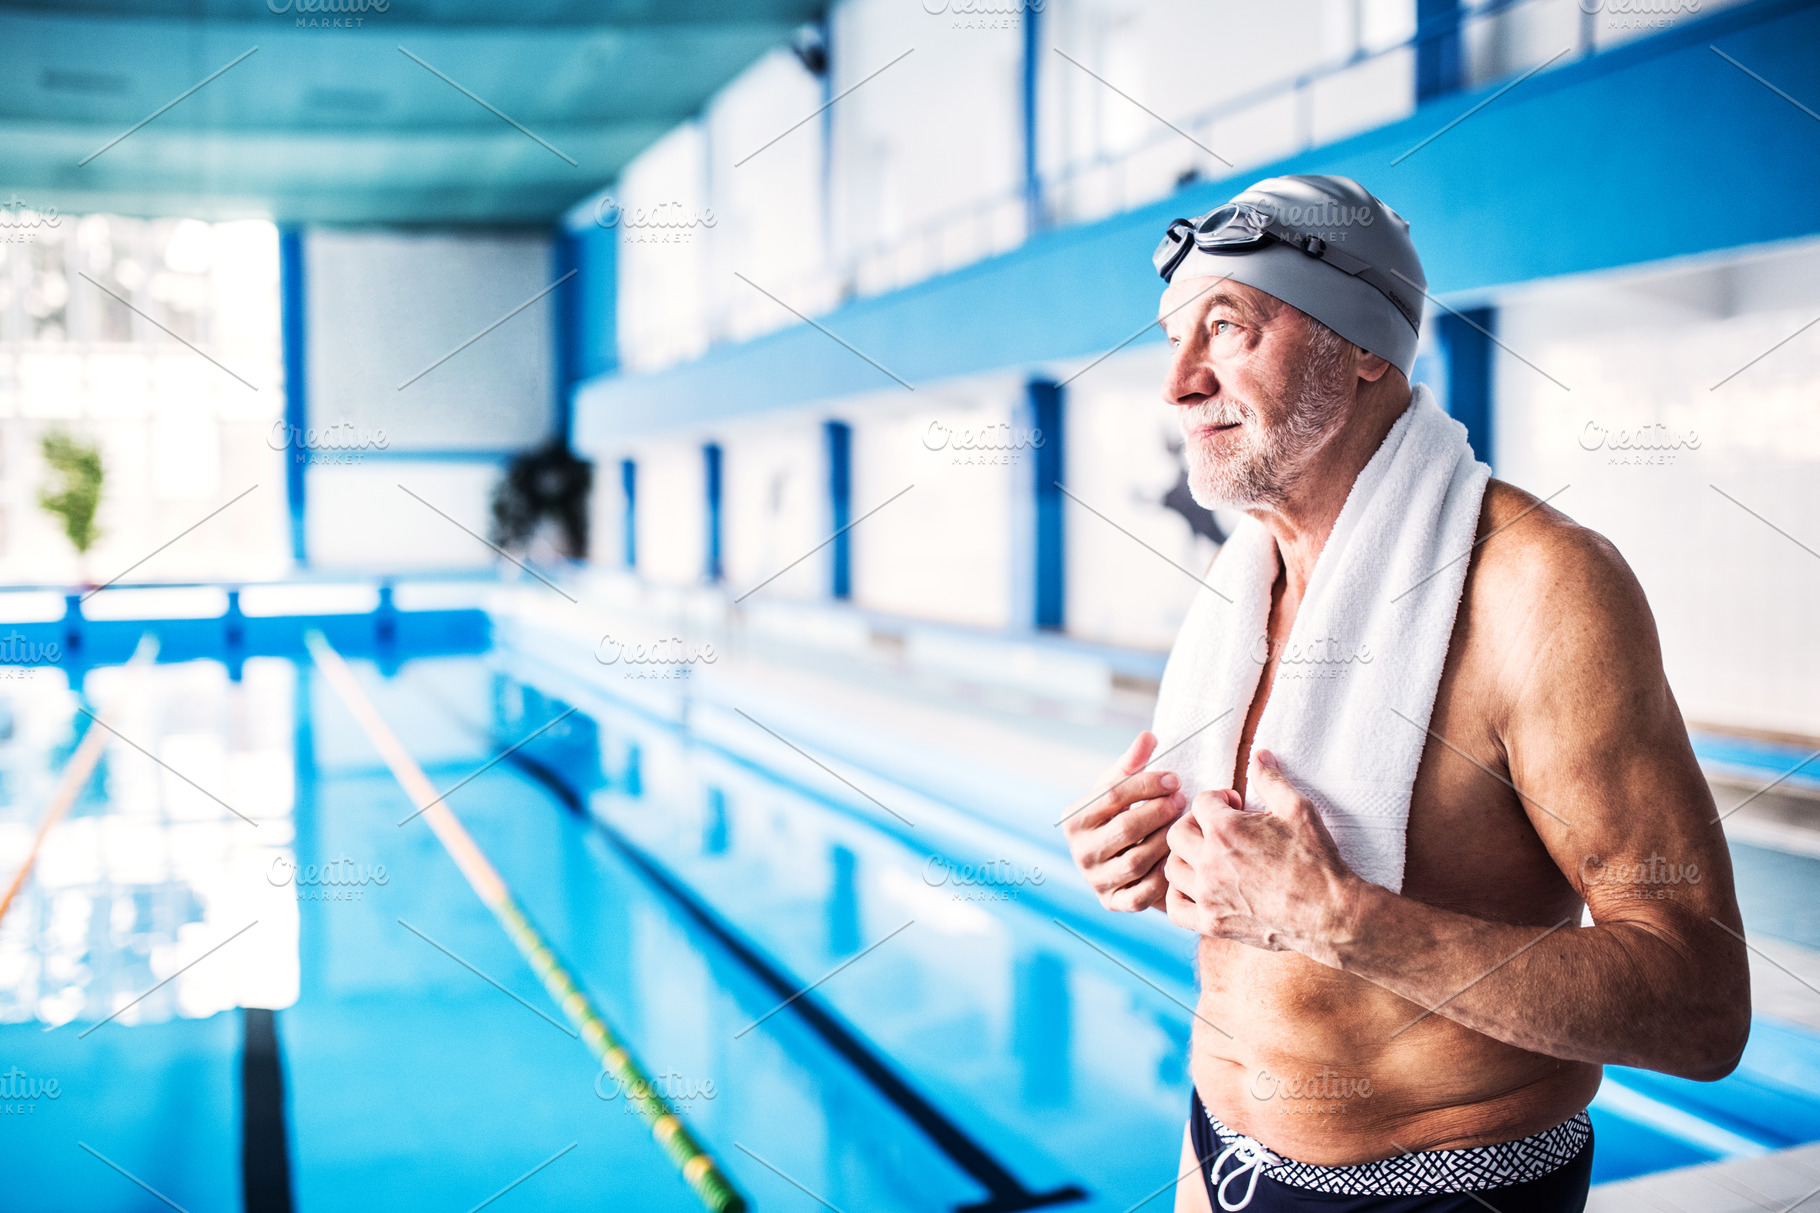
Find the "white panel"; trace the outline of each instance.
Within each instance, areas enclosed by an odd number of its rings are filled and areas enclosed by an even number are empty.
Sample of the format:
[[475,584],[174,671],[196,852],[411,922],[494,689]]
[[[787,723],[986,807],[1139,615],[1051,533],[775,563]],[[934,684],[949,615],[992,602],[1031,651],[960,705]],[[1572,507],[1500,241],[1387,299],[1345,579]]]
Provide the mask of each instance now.
[[213,585],[163,588],[130,588],[106,589],[87,598],[80,606],[85,618],[98,620],[183,619],[220,617],[226,613],[228,602],[226,591]]
[[[322,567],[384,571],[489,567],[502,561],[479,539],[461,528],[486,537],[490,526],[489,498],[501,470],[490,464],[391,461],[361,466],[326,466],[311,472],[307,502],[307,541],[313,564]],[[399,485],[423,499],[416,500]]]
[[[947,432],[978,431],[1013,421],[1011,398],[995,384],[967,384],[940,390],[914,408],[854,416],[853,519],[878,509],[852,529],[853,594],[856,604],[886,612],[992,627],[1010,627],[1012,620],[1012,494],[1028,491],[1030,451],[1011,452],[1015,466],[977,452],[955,452],[949,443],[931,442],[932,422]],[[908,487],[910,491],[888,505],[881,504]]]
[[378,587],[369,584],[297,583],[250,586],[241,591],[240,604],[242,613],[250,617],[269,616],[364,614],[377,609],[379,598]]
[[641,449],[638,458],[636,515],[638,570],[650,580],[675,585],[695,584],[702,580],[705,560],[705,506],[703,457],[698,444],[682,441]]
[[826,594],[829,579],[828,548],[809,556],[831,534],[826,515],[827,472],[821,425],[813,420],[790,419],[728,432],[723,442],[723,542],[724,566],[729,589],[735,598],[753,592],[748,607],[782,598],[809,598]]
[[530,447],[548,436],[553,417],[552,304],[548,294],[464,347],[460,347],[552,285],[549,243],[544,237],[322,231],[305,239],[309,414],[312,427],[348,424],[364,431],[384,430],[394,450],[435,449],[494,450]]

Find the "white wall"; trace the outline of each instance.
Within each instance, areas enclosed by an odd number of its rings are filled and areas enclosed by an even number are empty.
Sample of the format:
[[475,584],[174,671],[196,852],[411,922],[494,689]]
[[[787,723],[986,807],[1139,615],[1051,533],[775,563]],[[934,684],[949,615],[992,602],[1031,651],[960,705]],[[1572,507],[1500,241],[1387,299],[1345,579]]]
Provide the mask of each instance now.
[[723,444],[723,565],[730,594],[738,598],[776,576],[758,592],[766,597],[813,598],[825,594],[829,583],[828,549],[801,560],[831,535],[826,502],[828,475],[820,417],[794,415],[731,428],[717,436]]
[[1028,490],[1030,451],[998,453],[958,454],[945,445],[931,450],[931,422],[956,432],[1012,423],[1022,388],[1016,380],[986,377],[919,389],[914,404],[900,400],[904,392],[842,414],[854,427],[852,516],[857,519],[907,488],[906,493],[853,528],[853,594],[856,604],[886,612],[988,627],[1013,627],[1013,502]]
[[515,574],[488,547],[462,529],[488,536],[490,523],[489,498],[499,470],[490,463],[412,461],[397,460],[376,464],[313,467],[307,483],[306,544],[315,566],[375,573],[409,570],[476,568],[500,563],[503,575]]
[[1138,0],[1060,0],[1044,11],[1040,133],[1044,174],[1058,214],[1068,222],[1097,217],[1165,196],[1184,171],[1215,178],[1396,119],[1413,107],[1412,58],[1405,53],[1347,71],[1299,97],[1288,93],[1255,104],[1238,100],[1309,71],[1402,42],[1414,32],[1414,7],[1408,0],[1279,0],[1266,6],[1235,0],[1211,0],[1188,9]]
[[638,571],[649,580],[672,585],[694,585],[704,581],[706,521],[704,461],[699,443],[680,439],[652,444],[634,450],[638,465],[636,492],[636,538]]
[[[1766,355],[1820,312],[1820,248],[1739,258],[1700,267],[1541,287],[1504,302],[1497,334],[1514,351],[1568,385],[1565,391],[1506,354],[1497,357],[1497,474],[1539,495],[1569,486],[1552,504],[1614,541],[1643,584],[1656,616],[1671,682],[1689,720],[1811,735],[1820,733],[1820,650],[1811,631],[1820,578],[1820,546],[1820,331],[1811,329]],[[1655,442],[1697,439],[1698,445],[1663,451],[1613,452],[1604,434],[1652,427]],[[1760,355],[1762,361],[1715,387]]]
[[1195,536],[1187,521],[1159,503],[1178,478],[1182,461],[1169,448],[1181,438],[1173,408],[1162,400],[1160,390],[1170,351],[1162,342],[1149,342],[1095,366],[1067,388],[1067,488],[1085,504],[1066,502],[1066,630],[1080,638],[1150,649],[1168,649],[1198,585],[1182,568],[1198,576],[1204,573],[1217,550],[1209,540]]
[[696,356],[713,340],[745,338],[795,322],[788,308],[763,294],[768,291],[798,311],[823,312],[837,300],[835,285],[826,272],[828,238],[824,202],[822,118],[801,122],[823,105],[823,87],[788,50],[778,50],[761,59],[716,96],[700,119],[681,124],[628,165],[614,197],[623,209],[600,216],[618,231],[620,284],[619,335],[622,363],[632,371],[651,369]]

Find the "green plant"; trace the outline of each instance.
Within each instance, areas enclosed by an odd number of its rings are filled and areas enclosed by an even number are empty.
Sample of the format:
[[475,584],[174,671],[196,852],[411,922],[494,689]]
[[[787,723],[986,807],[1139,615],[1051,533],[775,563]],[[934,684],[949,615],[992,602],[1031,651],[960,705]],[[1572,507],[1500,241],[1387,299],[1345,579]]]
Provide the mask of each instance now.
[[104,472],[99,447],[61,431],[49,431],[42,436],[41,449],[46,463],[61,480],[61,490],[54,493],[47,488],[40,490],[38,501],[43,509],[59,518],[64,532],[79,553],[86,553],[98,536],[95,518],[102,491]]

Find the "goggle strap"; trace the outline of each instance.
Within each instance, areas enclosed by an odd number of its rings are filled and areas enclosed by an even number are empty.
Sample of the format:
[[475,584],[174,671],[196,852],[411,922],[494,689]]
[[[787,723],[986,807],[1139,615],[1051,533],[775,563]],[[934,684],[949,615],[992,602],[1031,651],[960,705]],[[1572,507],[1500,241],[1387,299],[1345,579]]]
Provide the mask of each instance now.
[[[1273,220],[1268,230],[1286,243],[1309,255],[1315,256],[1336,268],[1371,285],[1388,299],[1411,326],[1419,332],[1420,326],[1420,311],[1412,316],[1410,306],[1403,301],[1391,282],[1368,263],[1348,253],[1334,247],[1331,243],[1285,227]],[[1318,241],[1318,247],[1310,253],[1310,241]]]

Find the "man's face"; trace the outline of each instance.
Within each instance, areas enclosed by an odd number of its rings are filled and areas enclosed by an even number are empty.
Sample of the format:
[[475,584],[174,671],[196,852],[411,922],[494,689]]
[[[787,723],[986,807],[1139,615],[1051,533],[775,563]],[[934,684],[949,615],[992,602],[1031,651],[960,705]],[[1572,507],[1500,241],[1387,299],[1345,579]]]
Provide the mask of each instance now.
[[1358,379],[1358,351],[1285,303],[1257,289],[1221,278],[1204,276],[1175,281],[1162,295],[1158,319],[1174,351],[1162,395],[1178,408],[1193,498],[1204,507],[1248,508],[1283,504],[1315,456],[1344,424]]

